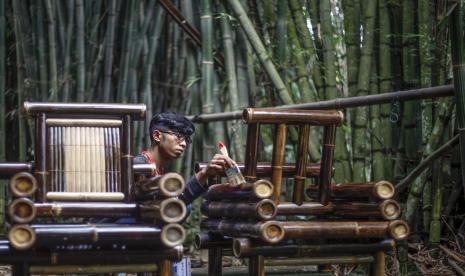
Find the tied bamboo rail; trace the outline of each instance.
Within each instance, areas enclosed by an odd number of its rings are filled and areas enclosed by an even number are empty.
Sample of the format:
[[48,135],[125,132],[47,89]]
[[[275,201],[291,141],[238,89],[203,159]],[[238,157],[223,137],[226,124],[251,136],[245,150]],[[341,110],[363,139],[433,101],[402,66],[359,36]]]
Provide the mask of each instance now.
[[[277,106],[276,108],[302,109],[313,110],[342,109],[356,107],[390,103],[395,100],[402,101],[406,101],[444,97],[449,97],[454,95],[454,89],[453,85],[443,85],[434,87],[401,91],[396,91],[375,95],[351,97],[310,103],[289,105]],[[238,111],[187,116],[189,117],[187,118],[196,123],[203,123],[217,121],[237,120],[242,119],[242,110]]]

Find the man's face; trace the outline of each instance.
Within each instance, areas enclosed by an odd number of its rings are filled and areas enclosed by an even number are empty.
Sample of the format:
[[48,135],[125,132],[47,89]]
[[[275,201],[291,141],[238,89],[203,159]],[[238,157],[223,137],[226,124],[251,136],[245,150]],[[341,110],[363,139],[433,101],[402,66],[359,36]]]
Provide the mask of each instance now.
[[170,159],[175,159],[181,156],[189,143],[191,139],[173,131],[165,131],[155,130],[153,134],[155,141],[159,141],[158,146],[159,144],[160,151],[163,157]]

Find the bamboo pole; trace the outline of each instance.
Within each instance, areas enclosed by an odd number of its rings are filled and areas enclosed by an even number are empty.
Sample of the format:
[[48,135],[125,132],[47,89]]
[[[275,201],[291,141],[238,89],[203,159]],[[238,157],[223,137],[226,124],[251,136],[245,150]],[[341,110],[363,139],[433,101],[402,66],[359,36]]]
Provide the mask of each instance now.
[[205,249],[217,247],[229,248],[231,247],[233,243],[233,239],[229,237],[220,235],[216,235],[212,233],[208,232],[200,232],[195,236],[194,243],[196,249]]
[[304,200],[304,187],[306,176],[307,150],[309,141],[309,135],[310,125],[304,125],[300,127],[298,144],[296,158],[296,174],[294,177],[294,182],[293,199],[292,201],[298,205],[302,204]]
[[[362,96],[367,95],[370,88],[369,84],[371,71],[372,59],[373,52],[374,36],[377,3],[378,1],[375,0],[371,1],[367,1],[364,13],[363,38],[363,42],[358,73],[357,89],[356,96]],[[355,110],[355,115],[353,119],[354,128],[353,133],[353,150],[354,154],[353,175],[353,180],[356,182],[362,182],[366,181],[366,172],[368,163],[366,159],[368,155],[366,150],[365,141],[367,131],[366,130],[369,120],[368,107],[360,107]]]
[[109,273],[114,273],[123,272],[127,273],[148,272],[157,272],[158,268],[156,264],[138,264],[116,265],[109,265],[103,266],[98,264],[96,265],[71,265],[49,266],[30,266],[30,272],[34,274],[42,275],[57,274],[70,274]]
[[76,34],[77,34],[76,38],[77,60],[78,58],[77,65],[77,102],[84,102],[85,98],[85,85],[86,81],[85,74],[86,67],[85,66],[85,21],[84,3],[83,0],[77,0],[76,5],[76,14],[77,30]]
[[[0,160],[6,160],[6,125],[5,114],[4,116],[6,110],[5,106],[6,86],[6,38],[5,1],[0,1]],[[5,210],[5,196],[6,192],[5,185],[1,185],[2,183],[0,182],[0,210]],[[4,211],[0,211],[0,224],[5,226],[5,216]],[[4,230],[0,228],[0,232],[1,231]]]
[[[253,165],[248,166],[247,163],[253,163],[251,159],[253,157],[249,157],[245,159],[245,163],[237,163],[239,169],[244,175],[248,182],[253,182],[256,177],[262,178],[270,176],[272,172],[272,168],[271,163],[267,162],[256,162],[254,167]],[[318,163],[307,163],[305,170],[305,177],[311,178],[315,178],[319,176],[320,168],[321,165]],[[294,163],[283,163],[283,177],[291,177],[295,176],[297,172],[296,167]],[[208,162],[200,162],[195,164],[194,172],[197,172],[208,166]],[[247,167],[252,168],[252,172],[247,173]],[[218,176],[226,177],[225,173],[221,172]],[[0,162],[0,175],[1,177],[2,164]],[[249,154],[246,156],[253,156],[249,151],[245,151]],[[254,175],[255,178],[249,177],[249,175]]]
[[372,271],[371,275],[376,276],[382,276],[386,275],[386,274],[385,253],[381,251],[380,252],[376,252],[374,258],[374,263],[372,266]]
[[318,200],[321,204],[326,205],[329,203],[330,196],[330,192],[332,173],[332,168],[334,151],[336,136],[336,125],[331,125],[329,126],[325,126],[324,131],[323,141],[322,158],[321,164],[320,175],[318,182]]
[[[379,65],[379,92],[384,93],[392,91],[392,68],[391,45],[392,36],[391,35],[391,25],[388,7],[388,0],[379,0],[379,12],[378,10],[379,18],[379,56],[377,61]],[[383,135],[380,138],[384,146],[385,158],[384,162],[386,179],[393,179],[392,174],[392,148],[393,144],[392,139],[392,125],[390,116],[391,114],[391,104],[381,105],[381,127],[383,131]]]
[[[401,91],[396,91],[374,95],[360,96],[336,99],[302,104],[276,106],[275,108],[302,109],[315,110],[341,109],[369,105],[389,103],[393,102],[394,100],[402,102],[403,101],[407,101],[418,100],[428,98],[436,98],[454,96],[454,89],[453,84],[433,87],[416,89]],[[233,120],[242,119],[243,110],[238,111],[226,112],[219,113],[207,114],[188,116],[188,118],[195,123],[200,123],[216,121]]]
[[236,203],[238,202],[205,202],[202,204],[201,211],[204,215],[210,218],[218,217],[250,219],[253,218],[261,221],[270,220],[274,218],[277,213],[277,209],[276,204],[272,201],[268,199],[265,199],[258,202]]
[[168,260],[162,260],[158,262],[158,268],[159,270],[157,274],[159,275],[157,276],[171,276],[172,274],[172,262]]
[[208,276],[211,276],[222,275],[222,250],[224,250],[220,247],[213,247],[208,249]]
[[282,165],[284,160],[284,156],[286,139],[286,133],[287,125],[283,123],[279,123],[281,124],[276,125],[275,131],[275,140],[273,146],[272,171],[271,181],[274,187],[273,194],[272,198],[277,205],[280,201],[281,190],[282,182]]
[[273,194],[274,187],[273,187],[272,183],[264,179],[262,179],[257,181],[252,184],[248,184],[234,187],[228,184],[218,184],[210,186],[207,192],[203,195],[205,199],[212,201],[232,200],[237,201],[253,201],[265,199],[270,198]]
[[265,276],[265,268],[264,257],[259,255],[255,255],[257,256],[253,256],[249,257],[249,267],[248,265],[249,271],[249,275],[252,276]]
[[113,0],[109,2],[108,15],[108,24],[106,29],[105,40],[106,45],[105,46],[105,54],[104,75],[103,96],[104,102],[109,102],[111,93],[110,94],[111,84],[113,57],[113,51],[115,34],[116,22],[116,2],[117,1]]
[[293,244],[271,245],[261,244],[248,238],[233,238],[233,245],[234,255],[239,258],[252,256],[255,255],[261,255],[269,257],[283,257],[285,256],[291,258],[324,256],[328,257],[331,255],[353,255],[366,254],[378,252],[391,252],[394,248],[396,243],[393,239],[388,239],[377,242],[361,243],[332,243],[327,242],[323,244]]
[[[223,45],[225,53],[225,65],[227,80],[226,78],[229,95],[229,105],[232,110],[237,110],[241,107],[239,98],[238,81],[236,71],[236,62],[234,54],[234,49],[231,26],[229,18],[227,15],[224,5],[227,4],[220,1],[219,6],[219,12],[224,15],[221,16],[220,23],[222,35]],[[229,127],[231,138],[231,143],[232,143],[235,155],[233,155],[237,161],[244,156],[244,149],[242,145],[242,138],[244,134],[243,128],[240,124],[233,128]]]
[[249,237],[259,239],[267,243],[273,244],[278,243],[284,238],[284,233],[283,229],[280,225],[280,222],[273,221],[261,222],[239,222],[231,220],[223,220],[209,219],[207,220],[203,220],[201,224],[201,228],[206,229],[213,233],[220,234],[233,237],[236,236],[245,237]]

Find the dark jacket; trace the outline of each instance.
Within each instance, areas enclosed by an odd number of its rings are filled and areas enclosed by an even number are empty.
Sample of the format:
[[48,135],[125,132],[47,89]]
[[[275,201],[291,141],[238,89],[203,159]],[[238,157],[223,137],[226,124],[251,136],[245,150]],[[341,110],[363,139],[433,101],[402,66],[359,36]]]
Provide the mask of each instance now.
[[[203,194],[206,190],[197,180],[195,176],[193,176],[187,183],[184,191],[179,197],[180,199],[184,201],[186,205],[187,205],[191,204],[194,200]],[[148,164],[149,162],[145,155],[141,154],[138,154],[134,159],[134,164]]]

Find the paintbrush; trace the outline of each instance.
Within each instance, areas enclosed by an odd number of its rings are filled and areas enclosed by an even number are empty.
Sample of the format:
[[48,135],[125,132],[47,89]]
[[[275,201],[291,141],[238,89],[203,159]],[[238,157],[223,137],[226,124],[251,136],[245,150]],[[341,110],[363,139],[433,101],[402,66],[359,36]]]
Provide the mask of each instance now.
[[[234,162],[232,167],[229,168],[225,168],[225,172],[228,179],[230,185],[233,186],[238,186],[246,183],[246,182],[236,163]],[[226,156],[229,157],[228,151],[226,147],[223,142],[218,142],[218,147],[221,153]]]

